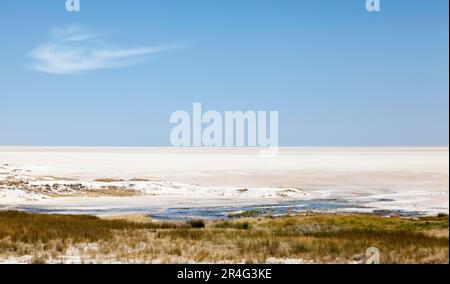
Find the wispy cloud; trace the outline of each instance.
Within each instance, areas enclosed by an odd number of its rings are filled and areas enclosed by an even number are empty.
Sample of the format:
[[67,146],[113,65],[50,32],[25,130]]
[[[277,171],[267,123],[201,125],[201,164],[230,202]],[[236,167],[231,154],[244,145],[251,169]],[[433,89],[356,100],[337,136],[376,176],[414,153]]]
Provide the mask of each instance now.
[[179,45],[149,47],[151,46],[129,47],[118,47],[106,42],[102,35],[78,26],[68,26],[68,27],[52,29],[50,38],[30,51],[29,55],[32,60],[30,67],[34,70],[41,72],[53,74],[75,74],[102,69],[123,67],[142,63],[148,60],[154,55],[182,47]]

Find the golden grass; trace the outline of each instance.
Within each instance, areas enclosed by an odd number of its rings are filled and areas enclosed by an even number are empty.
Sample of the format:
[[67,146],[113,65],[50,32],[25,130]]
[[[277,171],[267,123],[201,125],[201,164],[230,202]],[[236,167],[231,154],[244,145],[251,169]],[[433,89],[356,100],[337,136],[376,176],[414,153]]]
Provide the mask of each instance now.
[[106,220],[119,220],[131,222],[140,223],[149,223],[153,222],[149,217],[148,215],[144,214],[130,214],[126,215],[119,215],[107,216],[101,217],[101,219]]
[[112,219],[105,220],[89,216],[40,215],[14,212],[0,212],[0,258],[13,255],[20,256],[27,255],[32,256],[32,262],[63,261],[66,251],[71,248],[77,249],[84,262],[167,263],[263,263],[269,258],[279,258],[299,259],[319,263],[346,263],[351,262],[363,255],[368,247],[374,246],[380,249],[382,263],[449,263],[449,237],[442,232],[448,231],[448,216],[422,218],[418,219],[386,218],[369,215],[332,215],[292,216],[261,218],[249,218],[227,221],[194,222],[182,223],[134,222],[128,220]]
[[137,182],[146,182],[150,181],[149,179],[145,178],[133,178],[128,181]]
[[121,182],[125,181],[123,179],[107,178],[98,178],[93,181],[98,182],[103,182],[107,183],[116,182]]

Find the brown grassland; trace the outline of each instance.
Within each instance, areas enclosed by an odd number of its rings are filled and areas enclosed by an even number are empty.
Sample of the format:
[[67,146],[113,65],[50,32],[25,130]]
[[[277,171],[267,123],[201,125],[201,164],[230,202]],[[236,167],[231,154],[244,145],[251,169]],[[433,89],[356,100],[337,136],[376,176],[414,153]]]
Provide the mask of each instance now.
[[18,259],[30,263],[165,263],[265,263],[269,258],[302,260],[308,263],[344,263],[357,262],[369,247],[379,247],[381,263],[449,263],[449,225],[448,215],[410,219],[369,215],[314,214],[273,217],[254,217],[250,214],[226,221],[156,222],[141,218],[139,222],[122,219],[103,219],[91,216],[45,215],[6,211],[0,213],[0,262],[12,262]]

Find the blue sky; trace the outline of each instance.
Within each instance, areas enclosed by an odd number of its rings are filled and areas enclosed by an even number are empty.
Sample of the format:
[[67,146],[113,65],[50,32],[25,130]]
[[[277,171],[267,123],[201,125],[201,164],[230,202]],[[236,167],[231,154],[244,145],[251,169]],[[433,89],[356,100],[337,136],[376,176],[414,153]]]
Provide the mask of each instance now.
[[131,1],[81,0],[81,13],[67,13],[64,0],[4,0],[0,6],[0,145],[87,146],[169,146],[169,133],[173,127],[169,122],[171,112],[178,110],[191,110],[193,102],[202,102],[204,110],[279,110],[279,137],[281,146],[369,146],[448,145],[449,129],[448,0],[381,0],[381,13],[367,13],[364,0],[224,0],[219,1],[197,0]]

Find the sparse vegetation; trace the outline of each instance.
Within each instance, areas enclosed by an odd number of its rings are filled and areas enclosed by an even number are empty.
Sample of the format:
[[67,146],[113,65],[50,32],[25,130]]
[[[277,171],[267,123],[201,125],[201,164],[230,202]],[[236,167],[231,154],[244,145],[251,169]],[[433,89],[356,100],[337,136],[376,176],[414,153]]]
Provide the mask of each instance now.
[[[83,194],[86,196],[94,197],[98,196],[107,196],[122,197],[126,197],[142,195],[142,192],[128,188],[124,187],[113,186],[109,185],[111,186],[104,186],[98,189],[86,189],[81,192]],[[79,196],[80,192],[77,193]]]
[[249,211],[245,211],[236,213],[229,213],[227,217],[232,219],[243,218],[250,218],[262,216],[267,214],[271,212],[268,210],[247,210]]
[[103,182],[107,183],[116,182],[121,182],[125,181],[123,179],[107,178],[99,178],[95,179],[95,182]]
[[28,263],[49,263],[70,262],[70,256],[75,252],[84,263],[132,262],[181,263],[207,262],[218,263],[263,263],[269,258],[285,259],[299,259],[320,263],[346,263],[354,261],[363,254],[368,247],[374,246],[380,249],[382,263],[449,263],[448,215],[415,219],[387,218],[370,215],[341,215],[319,214],[307,216],[303,215],[265,218],[246,218],[222,221],[160,222],[132,222],[124,220],[106,220],[90,216],[43,215],[15,212],[0,212],[0,259],[28,256]]
[[150,181],[149,179],[145,178],[133,178],[128,181],[137,182],[146,182]]

